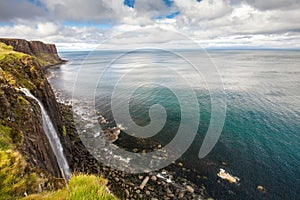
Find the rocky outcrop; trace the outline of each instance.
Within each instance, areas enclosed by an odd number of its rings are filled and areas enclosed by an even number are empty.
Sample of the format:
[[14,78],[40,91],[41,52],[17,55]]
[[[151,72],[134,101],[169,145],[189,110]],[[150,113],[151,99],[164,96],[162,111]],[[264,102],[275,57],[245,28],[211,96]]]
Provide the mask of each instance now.
[[[63,139],[63,132],[64,126],[60,110],[54,94],[43,70],[43,66],[47,66],[46,63],[55,64],[63,62],[57,54],[55,45],[47,45],[39,41],[30,42],[20,39],[0,39],[20,52],[12,51],[10,47],[0,42],[0,106],[0,125],[9,129],[11,133],[6,134],[4,138],[11,138],[12,147],[13,146],[20,151],[30,165],[42,169],[56,177],[61,177],[61,172],[58,166],[56,159],[46,135],[45,135],[42,124],[42,116],[40,108],[36,101],[27,97],[17,89],[22,88],[27,88],[36,97],[42,102],[52,121],[54,127]],[[51,61],[47,61],[41,58],[41,55],[51,58]],[[1,132],[0,137],[0,151],[1,149],[1,140],[3,136]],[[35,56],[40,54],[40,57]]]
[[25,95],[17,89],[23,87],[30,89],[32,93],[42,100],[49,112],[52,119],[55,120],[55,128],[61,132],[62,128],[60,113],[56,103],[54,95],[41,67],[38,63],[35,58],[28,55],[23,55],[20,60],[17,54],[12,53],[5,56],[0,62],[0,91],[1,95],[0,102],[0,112],[1,110],[0,123],[3,126],[8,127],[12,130],[10,136],[14,145],[22,154],[30,165],[37,167],[44,170],[57,177],[61,177],[61,173],[57,163],[56,158],[52,150],[49,142],[43,130],[41,110],[36,101],[25,96]]
[[1,42],[13,47],[15,52],[16,51],[20,52],[34,56],[39,59],[38,60],[39,64],[43,66],[48,66],[60,64],[66,61],[62,59],[58,55],[56,47],[54,44],[46,44],[40,41],[29,41],[22,39],[1,38],[0,37],[0,42]]

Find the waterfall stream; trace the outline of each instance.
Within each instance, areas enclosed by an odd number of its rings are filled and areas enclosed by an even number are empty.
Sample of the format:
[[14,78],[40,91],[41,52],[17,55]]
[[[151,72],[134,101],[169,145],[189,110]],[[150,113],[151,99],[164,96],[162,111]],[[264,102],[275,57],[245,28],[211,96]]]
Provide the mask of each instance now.
[[43,105],[36,97],[32,95],[28,89],[24,88],[20,88],[20,92],[21,91],[27,96],[37,101],[41,109],[42,114],[43,126],[44,131],[50,143],[52,149],[56,157],[59,166],[63,177],[68,180],[71,176],[71,172],[67,161],[63,152],[63,148],[57,133],[49,116]]

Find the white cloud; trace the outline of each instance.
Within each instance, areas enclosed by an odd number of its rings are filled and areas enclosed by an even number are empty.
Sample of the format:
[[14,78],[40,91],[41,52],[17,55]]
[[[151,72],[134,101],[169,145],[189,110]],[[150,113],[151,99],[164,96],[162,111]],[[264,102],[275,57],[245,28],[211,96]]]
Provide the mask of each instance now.
[[232,11],[232,9],[229,4],[229,1],[225,0],[206,0],[198,2],[199,1],[191,0],[174,0],[174,2],[181,14],[178,18],[183,21],[184,25],[188,23],[197,23],[201,20],[209,20],[219,18],[224,16],[228,14]]
[[300,1],[298,0],[245,0],[245,2],[246,2],[250,5],[261,10],[275,10],[273,9],[279,10],[283,10],[290,9],[299,8],[300,4]]
[[[6,25],[0,25],[0,37],[17,37],[32,40],[42,40],[46,42],[59,43],[61,48],[66,49],[69,43],[69,48],[87,48],[87,44],[98,44],[102,42],[106,39],[127,31],[139,30],[143,28],[155,28],[150,32],[138,35],[133,32],[124,35],[116,41],[125,47],[134,43],[139,43],[144,42],[145,44],[158,43],[175,44],[184,43],[172,35],[166,33],[165,29],[181,33],[207,47],[213,46],[217,47],[224,46],[253,46],[276,47],[296,47],[300,48],[300,26],[299,22],[300,16],[300,6],[298,1],[292,0],[277,0],[273,1],[269,0],[264,1],[252,0],[237,1],[233,0],[202,0],[200,3],[195,0],[174,0],[173,7],[169,8],[160,0],[153,1],[143,0],[136,1],[135,7],[131,8],[123,4],[123,0],[106,1],[104,0],[89,0],[85,1],[75,0],[39,0],[48,12],[47,15],[34,16],[30,19],[16,13],[15,17],[8,21],[13,23]],[[104,28],[89,25],[85,26],[85,22],[102,23],[110,23],[113,28]],[[178,10],[180,14],[174,18],[170,19],[161,17],[167,15]],[[12,5],[7,5],[7,9],[13,6],[17,0],[12,0]],[[66,21],[74,22],[67,25]],[[80,25],[76,26],[77,22],[82,22]],[[37,6],[31,5],[36,10]],[[295,6],[291,8],[289,4]]]

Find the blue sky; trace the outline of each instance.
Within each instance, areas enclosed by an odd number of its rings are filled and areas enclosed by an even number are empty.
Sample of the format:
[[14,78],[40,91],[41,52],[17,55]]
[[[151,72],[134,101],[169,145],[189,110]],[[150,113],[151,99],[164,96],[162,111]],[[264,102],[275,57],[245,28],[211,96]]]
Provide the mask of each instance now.
[[[87,0],[83,1],[65,0],[12,0],[0,2],[0,37],[16,37],[31,40],[39,40],[59,44],[65,48],[77,46],[80,48],[102,42],[109,38],[127,31],[132,31],[147,28],[157,29],[154,34],[145,36],[147,43],[163,42],[167,44],[184,43],[171,36],[164,35],[165,30],[178,32],[193,40],[203,47],[232,47],[281,48],[300,48],[300,22],[300,0],[294,0],[209,0],[116,0],[112,1],[102,0]],[[122,40],[125,45],[136,41],[137,35],[133,34]],[[158,37],[160,35],[165,37]]]

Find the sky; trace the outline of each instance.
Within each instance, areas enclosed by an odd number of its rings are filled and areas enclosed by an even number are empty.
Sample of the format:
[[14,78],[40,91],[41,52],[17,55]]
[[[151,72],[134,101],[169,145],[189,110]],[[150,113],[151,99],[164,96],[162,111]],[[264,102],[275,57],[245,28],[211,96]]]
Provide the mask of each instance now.
[[[173,31],[177,32],[192,40],[204,48],[300,48],[300,0],[294,0],[124,0],[0,0],[0,37],[6,37],[23,38],[29,40],[39,40],[49,43],[55,43],[60,50],[76,50],[91,49],[110,38],[115,37],[123,33],[130,32],[118,40],[120,48],[135,42],[159,43],[174,44],[182,39],[176,38],[176,34],[169,34]],[[134,31],[149,30],[141,36],[137,36]]]

